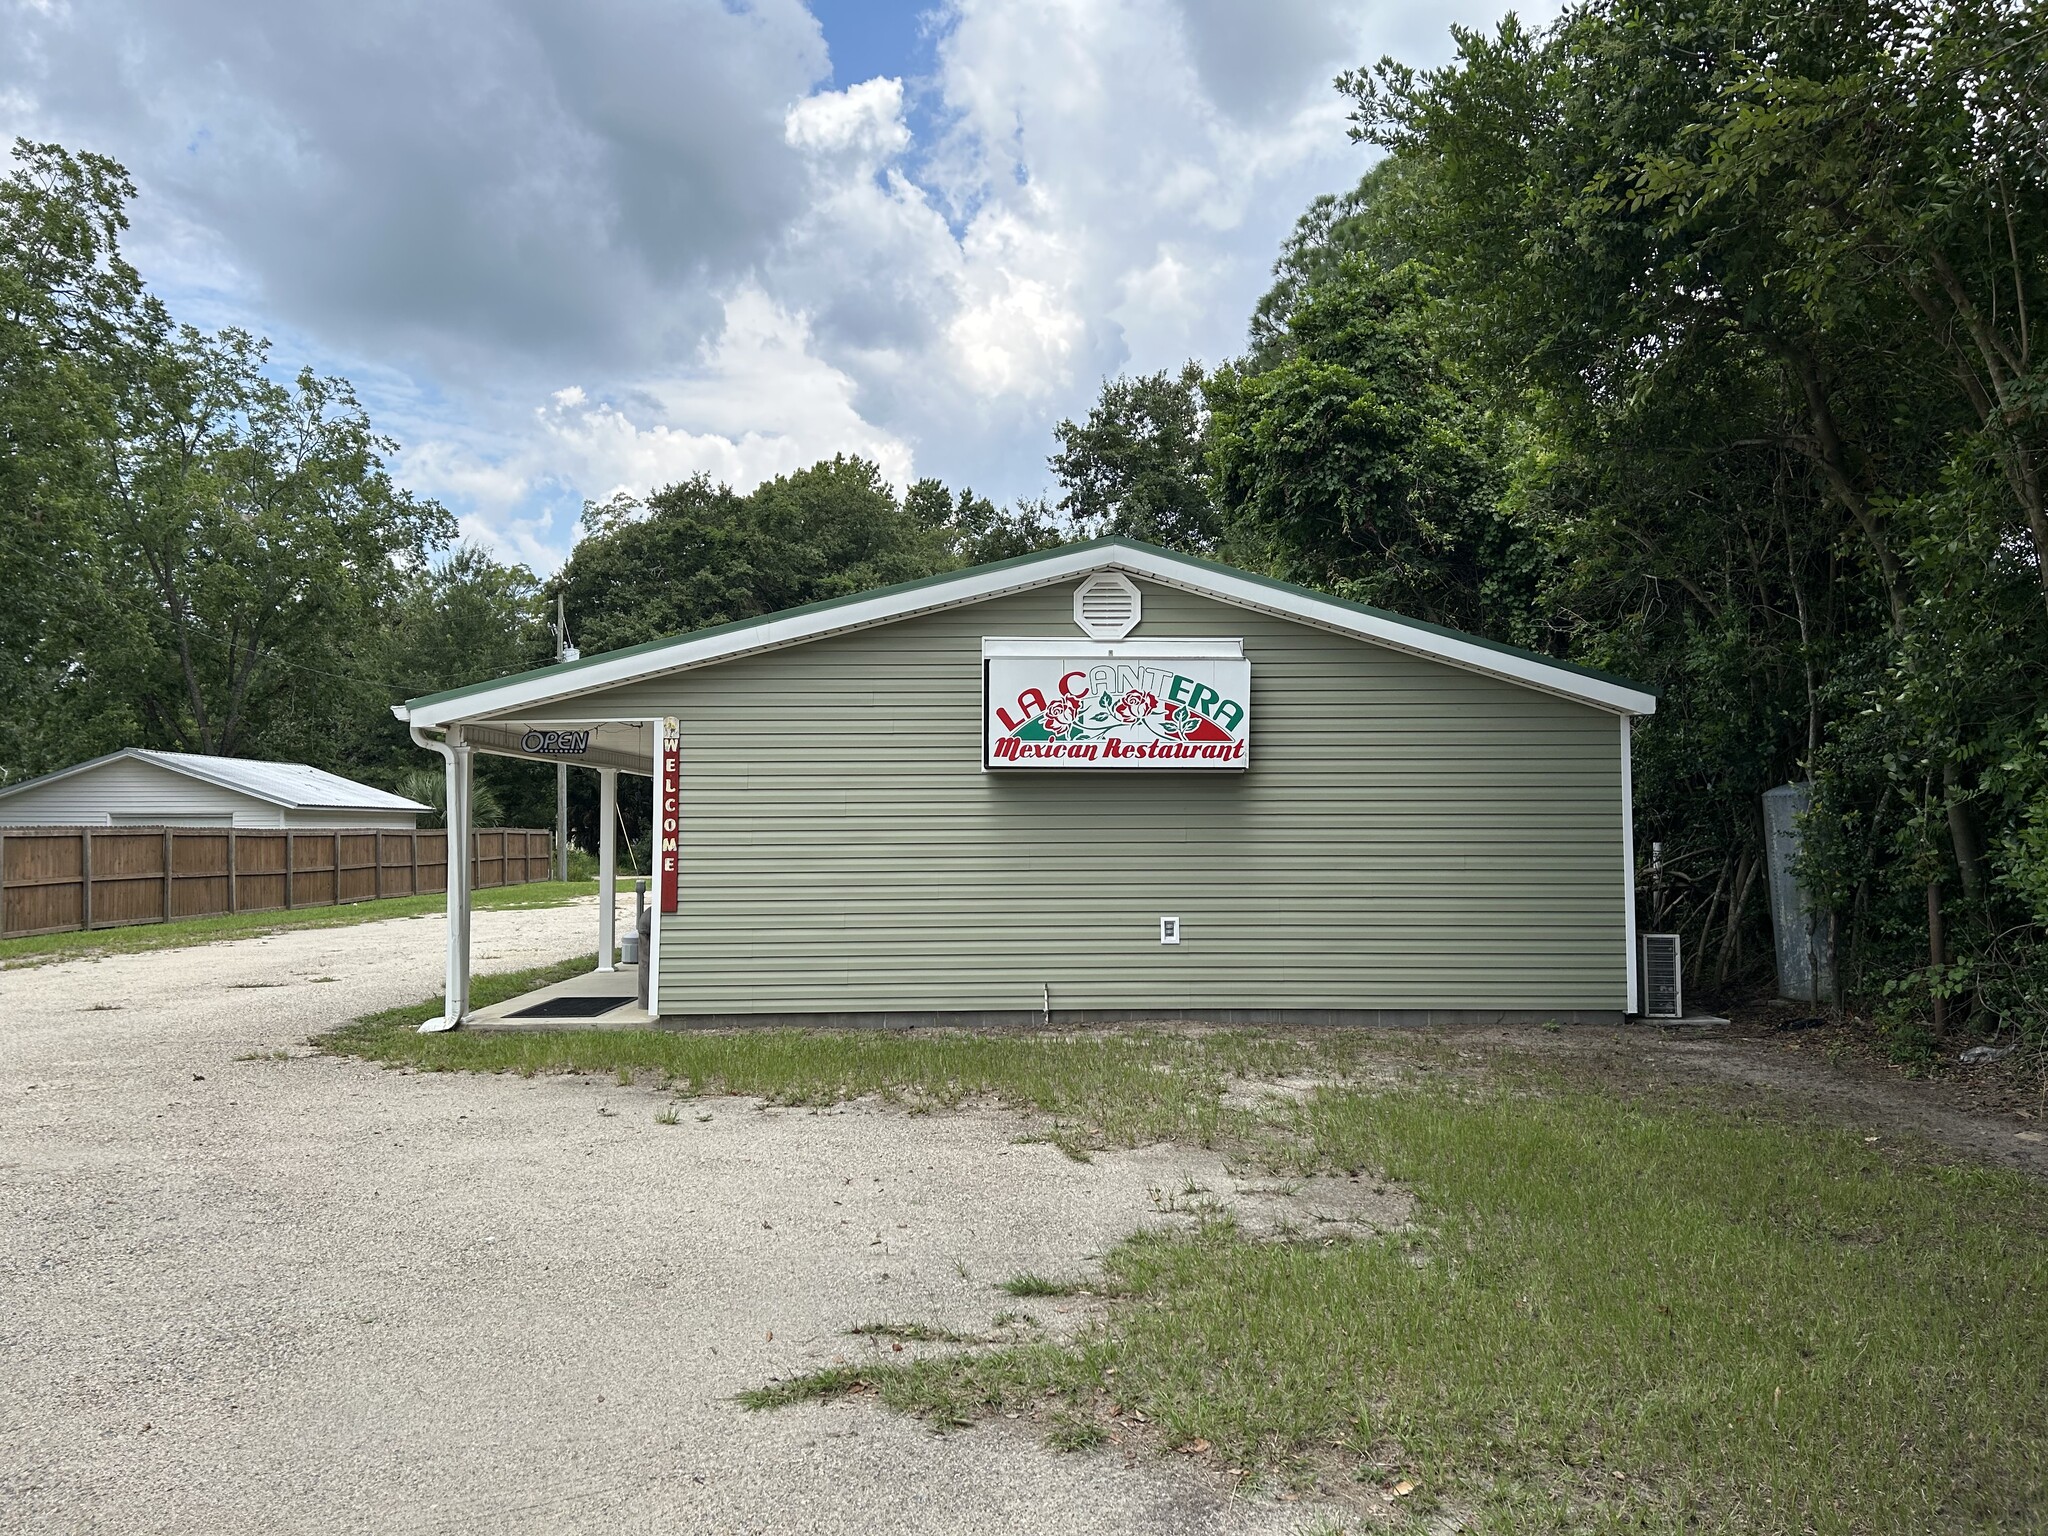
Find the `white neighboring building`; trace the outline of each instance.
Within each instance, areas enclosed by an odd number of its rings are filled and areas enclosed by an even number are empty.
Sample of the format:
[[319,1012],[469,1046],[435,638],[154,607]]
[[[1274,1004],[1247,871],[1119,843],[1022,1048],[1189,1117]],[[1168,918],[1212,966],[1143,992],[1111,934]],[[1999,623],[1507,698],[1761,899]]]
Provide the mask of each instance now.
[[129,825],[317,829],[411,830],[431,807],[308,765],[131,748],[0,789],[0,826],[58,825],[117,826]]

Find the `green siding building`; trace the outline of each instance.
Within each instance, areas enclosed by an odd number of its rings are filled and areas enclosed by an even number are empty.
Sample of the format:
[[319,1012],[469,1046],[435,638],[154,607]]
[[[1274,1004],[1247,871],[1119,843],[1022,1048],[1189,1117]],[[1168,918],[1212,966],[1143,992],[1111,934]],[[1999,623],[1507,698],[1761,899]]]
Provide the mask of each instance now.
[[1340,1022],[1615,1021],[1635,1006],[1629,720],[1654,708],[1652,696],[1620,680],[1126,541],[1104,540],[572,663],[402,706],[417,738],[449,757],[567,740],[588,767],[649,776],[673,862],[652,955],[656,1008],[663,1022],[1021,1022],[1167,1018]]

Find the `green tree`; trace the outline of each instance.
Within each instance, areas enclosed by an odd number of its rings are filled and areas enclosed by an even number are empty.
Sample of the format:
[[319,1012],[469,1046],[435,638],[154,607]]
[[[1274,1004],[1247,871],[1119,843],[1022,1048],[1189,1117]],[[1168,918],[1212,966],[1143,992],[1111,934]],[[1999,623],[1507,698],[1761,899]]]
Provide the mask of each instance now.
[[[401,657],[390,646],[424,601],[454,600],[480,568],[459,555],[452,586],[430,572],[430,560],[453,531],[446,513],[394,486],[383,464],[393,445],[376,433],[345,382],[304,372],[288,384],[270,377],[263,344],[235,331],[212,337],[174,323],[118,251],[133,185],[111,160],[22,142],[0,191],[0,575],[10,592],[0,616],[0,778],[39,772],[118,746],[137,743],[298,758],[387,781],[400,769],[389,703],[404,679],[429,692],[461,665],[453,655]],[[470,633],[471,666],[504,658],[505,647]]]
[[[444,827],[446,823],[447,801],[445,771],[430,767],[416,767],[405,770],[397,779],[395,792],[430,808],[419,816],[419,826]],[[471,787],[471,826],[487,828],[507,825],[506,818],[496,793],[490,783],[478,782]],[[525,822],[520,825],[543,825],[551,822]],[[551,781],[547,789],[552,797],[553,786]]]
[[1821,791],[1810,877],[1850,924],[1850,949],[1896,969],[1945,887],[1962,901],[1963,946],[1980,948],[2016,915],[2009,893],[2030,887],[2031,821],[2048,651],[2037,497],[2041,397],[2027,305],[2044,280],[2042,91],[2048,35],[2039,3],[1898,5],[1882,0],[1616,0],[1575,6],[1540,34],[1510,20],[1491,36],[1460,32],[1452,65],[1422,73],[1391,63],[1348,77],[1359,131],[1403,165],[1366,209],[1427,266],[1444,308],[1438,346],[1518,433],[1507,500],[1559,557],[1543,606],[1573,651],[1664,683],[1667,706],[1644,731],[1643,828],[1699,855],[1693,919],[1739,952],[1761,849],[1752,796],[1760,781],[1813,774]]
[[1044,510],[1027,504],[1007,513],[965,489],[956,496],[934,479],[915,482],[900,502],[876,465],[844,455],[765,482],[744,496],[701,475],[662,489],[642,500],[628,496],[585,508],[585,536],[547,590],[565,595],[572,628],[585,652],[601,651],[942,572],[965,564],[1009,557],[1060,542]]
[[1263,372],[1225,366],[1210,383],[1210,455],[1216,493],[1230,517],[1232,547],[1260,552],[1278,574],[1410,616],[1525,642],[1532,640],[1532,603],[1541,559],[1535,546],[1501,511],[1500,449],[1488,421],[1437,355],[1428,336],[1432,304],[1415,267],[1382,272],[1365,255],[1349,253],[1326,266],[1294,297],[1277,363]]
[[0,777],[38,772],[90,754],[128,730],[131,717],[121,702],[80,687],[77,658],[96,643],[94,573],[86,554],[105,482],[104,444],[113,436],[131,366],[133,332],[151,315],[138,276],[118,250],[133,185],[113,161],[23,140],[13,146],[14,169],[0,184],[0,588],[0,700]]
[[904,492],[903,511],[916,525],[942,540],[952,562],[972,565],[1008,559],[1059,545],[1065,538],[1051,512],[1040,502],[1024,501],[1007,510],[965,488],[954,494],[935,478],[917,480]]
[[133,640],[105,658],[104,680],[132,699],[159,739],[186,750],[232,754],[243,741],[253,713],[275,695],[293,688],[294,670],[342,675],[377,614],[455,529],[446,511],[393,485],[382,460],[396,445],[375,433],[347,382],[302,371],[289,387],[267,377],[265,344],[233,330],[212,338],[185,327],[162,332],[142,356],[145,386],[137,392],[106,455],[112,471],[98,538],[103,591]]
[[1064,490],[1059,505],[1083,536],[1120,535],[1200,555],[1215,549],[1222,528],[1203,464],[1205,424],[1202,369],[1191,361],[1175,376],[1165,372],[1107,381],[1084,423],[1064,419],[1054,430],[1061,447],[1049,461]]

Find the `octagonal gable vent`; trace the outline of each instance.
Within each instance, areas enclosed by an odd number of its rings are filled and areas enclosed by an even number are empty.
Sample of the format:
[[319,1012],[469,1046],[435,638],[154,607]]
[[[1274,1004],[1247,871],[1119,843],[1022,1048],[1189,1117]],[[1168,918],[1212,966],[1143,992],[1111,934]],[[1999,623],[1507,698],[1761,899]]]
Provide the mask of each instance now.
[[1128,578],[1118,573],[1106,572],[1090,577],[1077,588],[1074,600],[1074,621],[1090,638],[1107,641],[1124,639],[1137,627],[1142,615],[1141,593]]

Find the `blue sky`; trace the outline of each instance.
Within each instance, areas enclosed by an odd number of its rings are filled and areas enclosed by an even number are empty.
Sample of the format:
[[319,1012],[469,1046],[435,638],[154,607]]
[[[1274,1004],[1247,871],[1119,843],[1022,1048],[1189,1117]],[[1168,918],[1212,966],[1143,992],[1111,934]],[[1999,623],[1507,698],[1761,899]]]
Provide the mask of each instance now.
[[1486,0],[1431,6],[1326,0],[585,0],[570,8],[541,0],[317,0],[255,8],[239,0],[0,0],[0,130],[114,154],[138,181],[128,253],[182,319],[268,334],[280,370],[308,363],[353,379],[381,428],[400,440],[397,477],[456,511],[466,534],[546,571],[572,547],[580,503],[705,472],[741,487],[843,450],[871,457],[898,483],[928,473],[1006,501],[1048,492],[1052,425],[1086,410],[1105,377],[1231,356],[1284,233],[1310,197],[1354,183],[1367,160],[1347,139],[1331,76],[1389,53],[1421,65],[1447,57],[1450,24],[1491,25],[1500,8]]
[[873,77],[929,73],[935,56],[932,44],[940,15],[931,4],[906,4],[896,0],[813,0],[808,9],[821,25],[830,56],[833,85],[841,89]]

